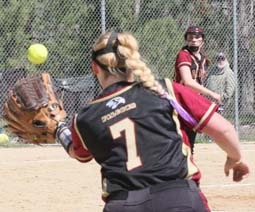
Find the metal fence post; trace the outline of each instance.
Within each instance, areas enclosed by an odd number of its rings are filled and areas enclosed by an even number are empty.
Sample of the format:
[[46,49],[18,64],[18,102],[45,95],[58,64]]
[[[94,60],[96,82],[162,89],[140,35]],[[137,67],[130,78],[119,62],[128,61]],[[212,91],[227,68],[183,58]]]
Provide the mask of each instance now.
[[236,0],[233,0],[233,38],[234,36],[233,49],[234,53],[233,58],[233,67],[235,75],[235,111],[235,127],[238,134],[239,134],[239,111],[238,106],[239,108],[238,101],[238,62],[237,64],[238,56],[238,50],[237,25],[237,11],[236,13],[237,8],[237,4]]
[[102,34],[106,33],[105,32],[106,26],[106,22],[105,24],[106,20],[106,16],[105,18],[106,11],[105,0],[101,0],[101,18],[102,30]]

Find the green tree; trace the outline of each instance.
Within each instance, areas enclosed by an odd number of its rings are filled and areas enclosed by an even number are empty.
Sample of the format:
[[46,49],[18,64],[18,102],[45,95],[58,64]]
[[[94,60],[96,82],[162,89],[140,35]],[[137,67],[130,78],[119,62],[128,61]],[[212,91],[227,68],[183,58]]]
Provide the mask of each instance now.
[[26,48],[28,44],[27,42],[29,39],[29,35],[27,35],[25,30],[27,23],[29,19],[29,14],[33,7],[29,7],[30,1],[26,1],[25,5],[13,0],[6,3],[7,1],[1,2],[0,11],[0,65],[2,69],[19,68],[25,66],[24,62],[26,55]]
[[50,52],[46,67],[45,68],[60,75],[83,75],[89,69],[90,65],[91,46],[93,42],[92,37],[94,37],[100,33],[100,16],[99,3],[88,3],[88,4],[81,0],[78,0],[74,3],[70,1],[49,1],[46,6],[44,2],[40,4],[42,5],[34,11],[37,18],[33,21],[33,33],[37,35],[34,39],[36,41],[41,41],[46,43]]
[[159,76],[173,77],[174,69],[175,58],[178,52],[182,46],[183,38],[183,33],[179,30],[177,25],[175,21],[171,18],[163,18],[161,19],[157,19],[146,22],[144,27],[139,34],[138,38],[140,41],[141,46],[141,50],[143,54],[148,61],[152,70]]
[[108,0],[106,6],[106,27],[108,30],[111,29],[120,29],[124,31],[133,31],[134,27],[135,27],[136,19],[134,8],[134,1],[132,0],[121,0],[123,1],[115,0]]

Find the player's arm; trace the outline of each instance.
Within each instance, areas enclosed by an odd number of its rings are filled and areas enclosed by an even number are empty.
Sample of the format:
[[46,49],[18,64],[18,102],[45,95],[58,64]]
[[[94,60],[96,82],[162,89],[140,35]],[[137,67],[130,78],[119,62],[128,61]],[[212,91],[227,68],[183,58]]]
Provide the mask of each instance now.
[[220,95],[212,91],[201,85],[194,80],[193,79],[190,71],[190,67],[185,65],[179,68],[180,75],[182,79],[183,84],[188,87],[189,87],[193,90],[199,93],[201,93],[207,96],[210,96],[218,102],[220,101]]
[[225,165],[225,174],[228,176],[231,169],[233,170],[233,181],[240,181],[249,174],[249,167],[246,161],[245,161],[241,152],[239,141],[237,134],[234,128],[230,122],[216,112],[218,106],[211,102],[207,99],[202,96],[195,93],[188,88],[177,83],[172,83],[173,87],[174,95],[177,100],[186,110],[189,114],[197,120],[198,124],[195,126],[188,126],[199,132],[202,132],[212,137],[219,146],[221,148],[225,151],[227,155],[227,159]]
[[240,149],[240,145],[239,140],[237,136],[237,134],[234,128],[230,122],[217,113],[214,113],[208,122],[205,126],[202,131],[203,132],[207,134],[214,139],[217,144],[226,152],[229,158],[231,158],[236,161],[239,161],[242,157]]
[[205,133],[213,138],[213,139],[221,149],[225,151],[227,155],[227,158],[224,169],[226,176],[228,176],[231,169],[233,169],[233,180],[238,182],[239,181],[248,176],[249,172],[249,167],[247,163],[244,159],[242,154],[238,137],[233,125],[219,114],[218,113],[214,113],[201,132]]
[[85,146],[79,137],[76,131],[73,126],[74,124],[74,122],[70,130],[69,127],[67,127],[65,123],[59,123],[58,129],[57,129],[56,133],[56,137],[59,141],[60,143],[69,155],[71,157],[80,161],[81,162],[87,162],[94,158]]

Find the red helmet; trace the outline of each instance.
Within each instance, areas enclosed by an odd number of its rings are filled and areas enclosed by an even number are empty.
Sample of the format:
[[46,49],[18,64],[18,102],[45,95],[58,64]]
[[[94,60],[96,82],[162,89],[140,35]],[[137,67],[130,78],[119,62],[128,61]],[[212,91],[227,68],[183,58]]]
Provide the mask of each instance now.
[[204,40],[204,33],[203,29],[197,26],[190,26],[185,33],[184,37],[186,41],[187,37],[187,35],[190,34],[201,35]]

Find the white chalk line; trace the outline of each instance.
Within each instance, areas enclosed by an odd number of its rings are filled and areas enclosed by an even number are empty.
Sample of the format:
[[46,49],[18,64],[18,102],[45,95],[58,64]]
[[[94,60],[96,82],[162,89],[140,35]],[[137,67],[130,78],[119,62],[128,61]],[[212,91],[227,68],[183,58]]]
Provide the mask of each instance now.
[[202,185],[199,187],[203,188],[229,188],[238,187],[251,186],[255,186],[255,183],[235,183],[231,184],[218,184]]
[[[0,162],[0,165],[19,165],[24,164],[41,163],[47,163],[69,161],[73,161],[73,159],[67,158],[65,159],[57,159],[33,160],[24,161],[16,162]],[[255,183],[236,183],[232,184],[214,184],[202,185],[199,187],[204,188],[231,188],[236,187],[251,186],[255,186]],[[245,150],[242,151],[255,151],[255,150],[249,149],[247,149]]]
[[[65,159],[57,159],[39,160],[22,161],[20,162],[0,162],[0,165],[18,165],[38,163],[47,163],[69,161],[73,161],[73,159],[67,158]],[[201,189],[206,188],[229,188],[240,187],[244,187],[255,186],[255,183],[232,183],[230,184],[209,184],[201,185],[200,187]]]
[[25,161],[15,162],[17,161],[13,162],[9,161],[10,162],[0,162],[0,165],[13,165],[22,164],[37,163],[45,163],[58,162],[69,161],[72,159],[68,158],[66,159],[50,159],[46,160],[48,159],[44,160],[31,160]]
[[[198,150],[197,153],[194,154],[196,154],[208,152],[213,153],[219,153],[223,152],[224,154],[223,150],[220,149],[216,150],[208,150],[210,149],[206,150],[202,149],[204,150]],[[255,152],[255,149],[241,149],[242,152]],[[196,152],[196,149],[195,150]]]

